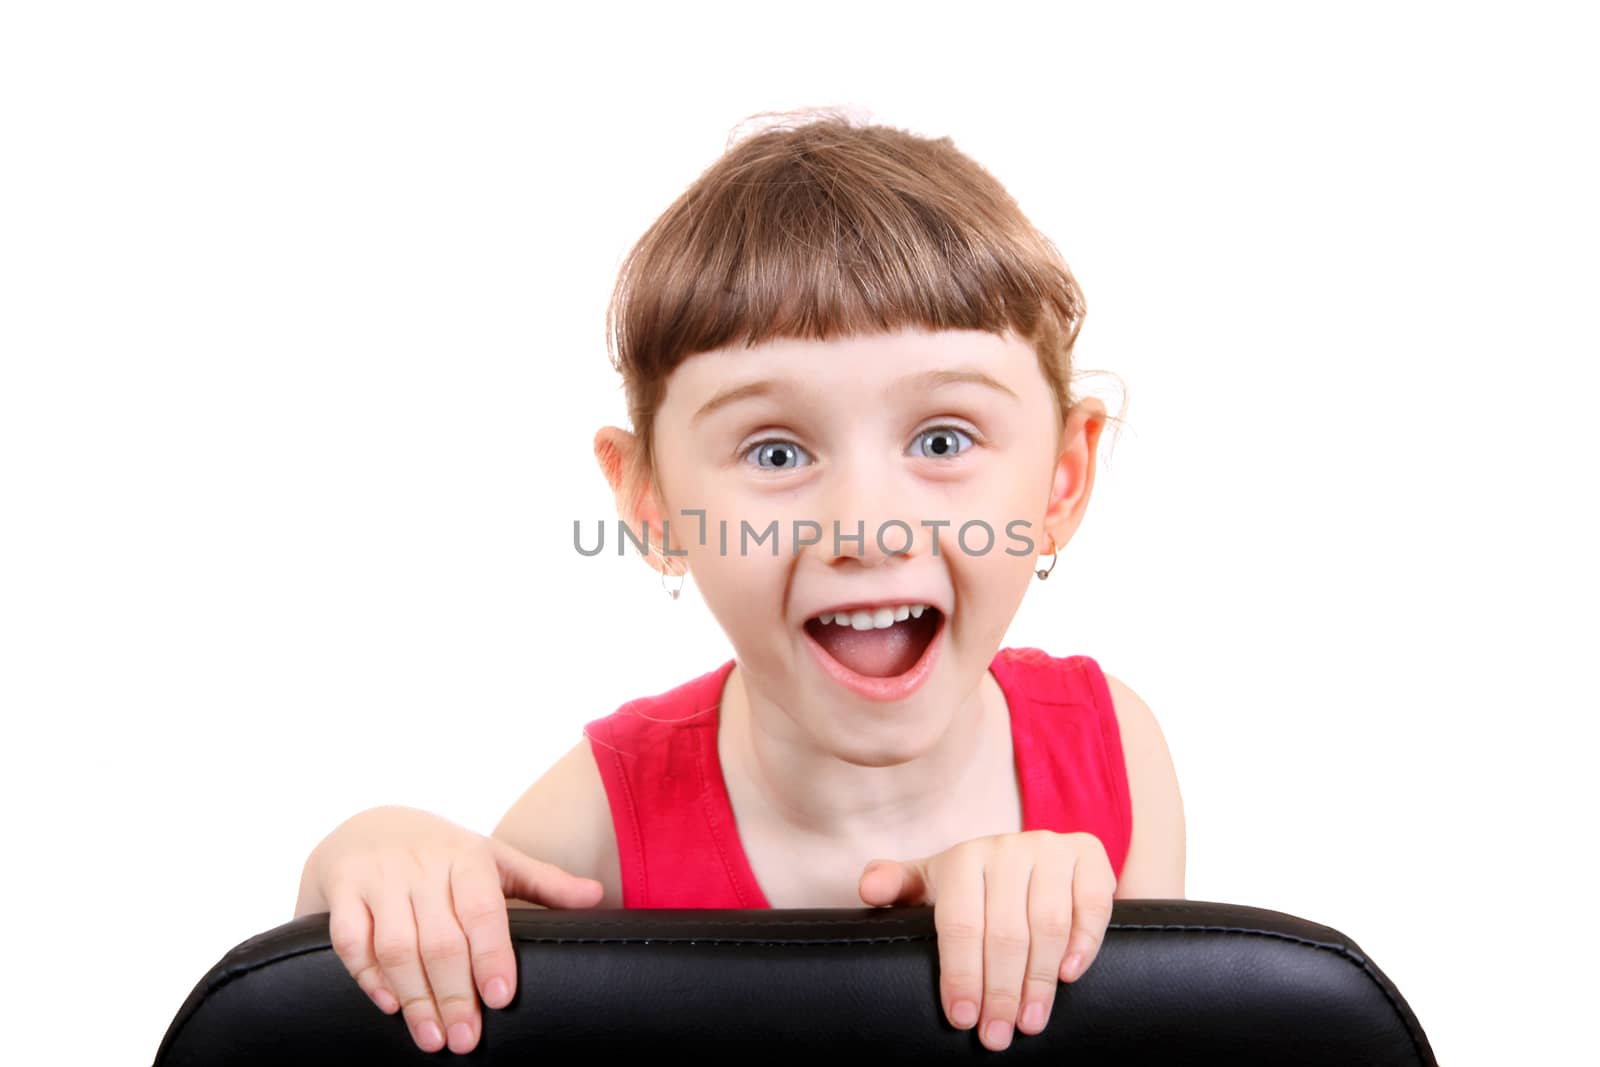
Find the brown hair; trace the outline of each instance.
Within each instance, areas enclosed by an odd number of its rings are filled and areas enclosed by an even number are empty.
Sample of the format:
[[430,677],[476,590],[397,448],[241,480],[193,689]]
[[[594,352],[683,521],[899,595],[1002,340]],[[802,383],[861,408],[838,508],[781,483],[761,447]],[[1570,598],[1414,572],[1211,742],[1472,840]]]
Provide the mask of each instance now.
[[824,339],[913,328],[1013,331],[1032,346],[1055,396],[1058,421],[1071,409],[1072,352],[1085,312],[1083,293],[1055,246],[1034,228],[999,182],[946,138],[932,139],[882,125],[857,125],[831,109],[778,113],[781,121],[730,145],[641,237],[624,260],[607,313],[607,343],[613,365],[622,376],[632,425],[640,441],[635,476],[654,476],[653,425],[670,373],[690,356],[742,340],[749,347],[777,338]]

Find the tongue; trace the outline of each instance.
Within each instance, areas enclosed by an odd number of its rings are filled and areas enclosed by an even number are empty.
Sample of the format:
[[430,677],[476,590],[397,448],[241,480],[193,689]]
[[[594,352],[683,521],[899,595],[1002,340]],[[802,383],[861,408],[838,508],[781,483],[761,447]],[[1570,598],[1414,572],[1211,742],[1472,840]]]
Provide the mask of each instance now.
[[921,619],[904,620],[884,629],[858,630],[832,623],[824,625],[812,623],[808,628],[823,649],[845,666],[861,675],[875,677],[892,677],[905,673],[917,662],[927,644],[930,611]]

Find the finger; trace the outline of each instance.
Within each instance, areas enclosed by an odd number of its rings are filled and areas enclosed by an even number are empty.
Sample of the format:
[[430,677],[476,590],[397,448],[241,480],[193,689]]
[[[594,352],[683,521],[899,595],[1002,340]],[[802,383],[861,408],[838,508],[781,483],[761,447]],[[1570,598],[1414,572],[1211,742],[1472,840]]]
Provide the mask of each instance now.
[[907,906],[928,903],[933,898],[925,865],[923,861],[907,862],[876,860],[865,868],[858,889],[864,902],[874,906]]
[[1028,889],[1028,918],[1030,937],[1027,970],[1018,1028],[1027,1034],[1037,1034],[1046,1027],[1054,1004],[1064,956],[1068,947],[1073,918],[1072,906],[1074,858],[1068,848],[1048,848],[1036,854]]
[[1028,889],[1034,858],[1026,839],[1019,836],[999,839],[984,869],[985,887],[985,917],[983,955],[983,1001],[980,1026],[980,1037],[986,1047],[999,1052],[1011,1043],[1021,1003],[1030,943],[1028,920]]
[[329,935],[333,950],[360,987],[386,1015],[399,1010],[399,1002],[385,981],[373,949],[373,921],[366,903],[354,886],[346,885],[334,889],[330,895]]
[[874,906],[888,906],[899,892],[904,875],[899,869],[899,864],[893,861],[873,861],[864,869],[858,884],[858,892],[864,903]]
[[392,881],[367,897],[374,921],[373,946],[386,983],[394,991],[414,1041],[425,1051],[434,1052],[444,1047],[445,1040],[419,954],[417,925],[409,892],[402,881]]
[[507,906],[493,859],[486,853],[464,857],[453,865],[451,875],[451,891],[457,918],[468,941],[472,974],[485,1003],[494,1008],[504,1008],[511,1000],[515,991],[517,970],[516,959],[510,936]]
[[1061,975],[1062,981],[1075,982],[1094,961],[1098,954],[1113,913],[1116,879],[1102,845],[1092,837],[1093,847],[1078,848],[1073,873],[1073,926]]
[[498,868],[503,898],[522,900],[552,908],[587,908],[598,904],[603,897],[604,887],[599,881],[574,875],[556,866],[536,859],[495,838],[485,838]]
[[941,1000],[947,1017],[955,1028],[966,1030],[976,1025],[982,1000],[983,978],[984,887],[981,859],[959,850],[942,855],[952,857],[947,861],[938,863],[938,897],[933,906],[939,959]]
[[457,918],[452,897],[450,867],[443,867],[434,878],[425,877],[412,887],[412,903],[417,919],[418,942],[436,1010],[451,1051],[460,1054],[470,1050],[476,1043],[481,1027],[477,996],[471,971],[470,946]]

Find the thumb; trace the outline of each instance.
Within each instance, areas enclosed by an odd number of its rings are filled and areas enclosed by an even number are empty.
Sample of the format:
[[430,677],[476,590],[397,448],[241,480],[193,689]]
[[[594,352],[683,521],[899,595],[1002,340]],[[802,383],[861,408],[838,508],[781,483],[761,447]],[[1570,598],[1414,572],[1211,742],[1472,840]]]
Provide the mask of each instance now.
[[604,885],[595,879],[579,877],[551,864],[534,858],[495,838],[486,838],[489,842],[499,874],[503,895],[508,899],[521,900],[551,908],[586,908],[595,906],[603,897]]
[[866,866],[857,889],[863,901],[872,906],[914,905],[932,902],[931,887],[925,864],[921,861],[909,861],[876,860]]

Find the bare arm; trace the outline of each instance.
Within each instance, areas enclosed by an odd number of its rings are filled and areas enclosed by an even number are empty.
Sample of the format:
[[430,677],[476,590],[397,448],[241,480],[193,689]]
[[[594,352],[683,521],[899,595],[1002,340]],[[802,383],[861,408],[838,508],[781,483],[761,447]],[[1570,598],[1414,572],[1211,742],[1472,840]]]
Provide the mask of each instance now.
[[[606,888],[598,908],[622,908],[620,873],[610,807],[588,738],[582,739],[516,801],[489,836],[578,876],[596,879]],[[510,899],[508,907],[537,907],[541,905]]]
[[329,912],[330,907],[311,874],[312,858],[308,857],[306,864],[303,868],[294,915],[296,919],[305,915]]
[[1105,676],[1113,698],[1121,734],[1132,803],[1133,837],[1113,899],[1145,898],[1185,899],[1186,821],[1176,773],[1165,738],[1152,712],[1140,697],[1117,678]]

